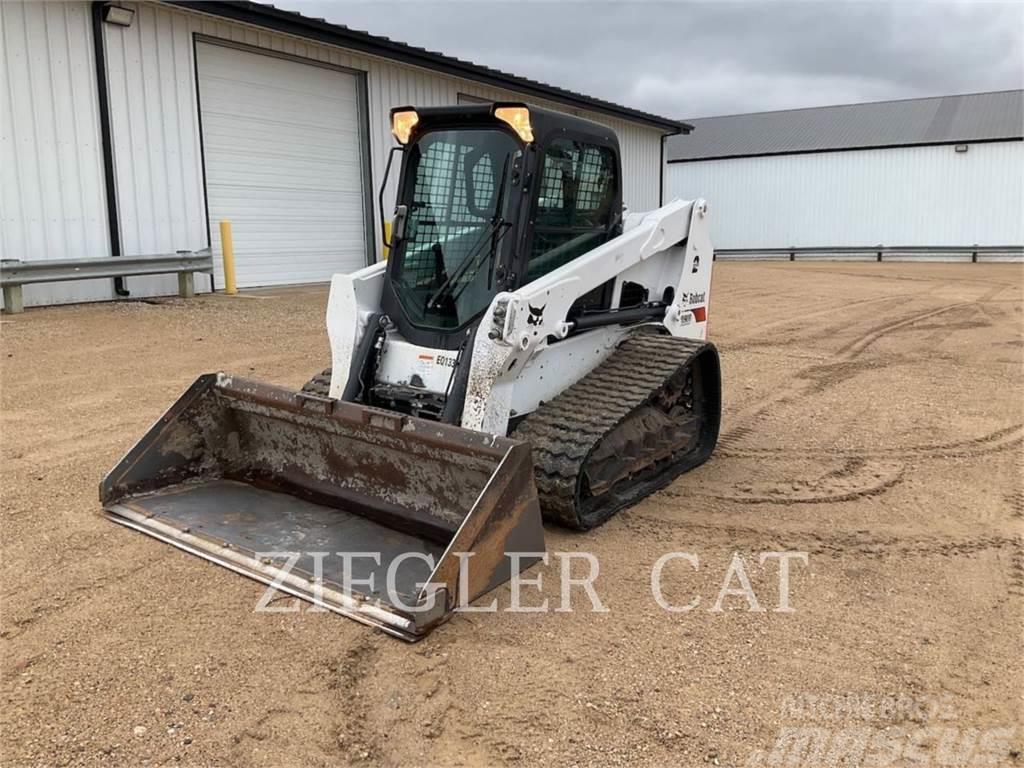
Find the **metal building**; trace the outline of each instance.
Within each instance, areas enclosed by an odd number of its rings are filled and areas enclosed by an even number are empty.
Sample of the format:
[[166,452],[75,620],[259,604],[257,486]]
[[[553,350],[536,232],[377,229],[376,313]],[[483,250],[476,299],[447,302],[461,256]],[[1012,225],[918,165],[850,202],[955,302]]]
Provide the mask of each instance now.
[[694,133],[668,140],[665,198],[705,196],[711,209],[715,247],[724,249],[811,248],[886,246],[1021,246],[1024,236],[1024,91],[1008,91],[694,119]]
[[[0,258],[26,261],[161,253],[219,247],[218,220],[231,219],[240,287],[324,281],[334,272],[356,269],[379,255],[377,193],[393,141],[389,131],[389,109],[401,105],[437,105],[476,100],[520,100],[577,114],[614,128],[622,145],[625,201],[635,211],[659,205],[666,136],[687,130],[685,124],[269,6],[246,2],[1,2],[0,7]],[[168,294],[178,289],[174,275],[25,286],[25,304],[110,299],[119,288],[137,296]],[[392,187],[383,196],[389,208],[395,192]]]

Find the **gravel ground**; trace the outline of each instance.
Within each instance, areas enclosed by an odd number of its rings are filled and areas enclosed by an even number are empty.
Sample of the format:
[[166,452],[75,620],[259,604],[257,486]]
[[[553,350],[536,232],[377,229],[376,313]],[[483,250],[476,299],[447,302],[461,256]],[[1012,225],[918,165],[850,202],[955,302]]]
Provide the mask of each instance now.
[[[221,369],[295,388],[326,362],[325,289],[33,310],[2,321],[2,713],[2,764],[7,765],[650,765],[771,765],[791,728],[810,729],[835,749],[843,734],[868,733],[876,765],[933,765],[950,738],[999,764],[1018,765],[1023,741],[1021,640],[1024,561],[1021,549],[1024,326],[1021,265],[720,263],[716,269],[711,331],[722,352],[725,386],[723,438],[712,461],[593,532],[579,535],[548,528],[550,551],[592,551],[602,566],[595,588],[609,612],[460,614],[420,644],[409,645],[324,613],[254,613],[262,586],[102,519],[96,498],[99,479],[200,372]],[[766,612],[751,612],[743,595],[727,596],[722,612],[711,611],[734,553],[744,556],[752,588]],[[699,571],[679,560],[664,569],[664,596],[680,606],[699,596],[695,611],[669,613],[651,595],[651,565],[672,550],[699,554]],[[779,613],[777,563],[758,564],[758,553],[781,550],[808,552],[807,565],[793,563],[789,613]],[[545,596],[558,602],[558,563],[542,567]],[[897,739],[890,763],[877,755],[884,734]],[[825,764],[790,752],[788,765]],[[871,764],[861,747],[846,765]],[[511,600],[508,585],[495,592],[502,608]]]

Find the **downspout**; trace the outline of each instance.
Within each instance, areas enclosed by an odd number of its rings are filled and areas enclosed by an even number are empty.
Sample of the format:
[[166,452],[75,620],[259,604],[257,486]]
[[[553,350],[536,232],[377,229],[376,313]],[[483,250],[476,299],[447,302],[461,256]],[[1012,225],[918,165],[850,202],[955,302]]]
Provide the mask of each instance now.
[[[103,14],[106,3],[99,0],[94,0],[91,5],[92,27],[94,42],[94,55],[96,71],[98,104],[104,172],[105,192],[111,256],[118,257],[122,255],[119,225],[110,119],[109,101],[106,72],[103,23]],[[128,297],[130,293],[126,286],[126,277],[115,277],[113,281],[115,294],[119,297]]]
[[660,141],[659,174],[659,207],[664,206],[664,185],[665,163],[665,154],[666,140],[670,134],[662,134]]

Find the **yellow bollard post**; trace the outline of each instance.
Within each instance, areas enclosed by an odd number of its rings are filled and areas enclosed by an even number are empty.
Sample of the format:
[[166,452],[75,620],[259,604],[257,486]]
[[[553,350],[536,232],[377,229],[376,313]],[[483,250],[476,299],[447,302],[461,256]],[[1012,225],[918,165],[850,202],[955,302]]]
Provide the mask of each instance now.
[[[387,243],[391,241],[392,226],[392,222],[388,220],[384,222],[384,242]],[[383,260],[388,260],[390,248],[385,245],[383,249]]]
[[230,295],[235,295],[237,292],[231,223],[228,219],[220,221],[220,229],[224,278],[225,284],[224,293]]

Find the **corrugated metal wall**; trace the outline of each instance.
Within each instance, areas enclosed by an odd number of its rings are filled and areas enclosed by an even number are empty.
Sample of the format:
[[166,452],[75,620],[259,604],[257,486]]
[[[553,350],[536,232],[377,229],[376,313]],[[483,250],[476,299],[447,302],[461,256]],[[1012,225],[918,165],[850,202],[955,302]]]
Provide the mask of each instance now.
[[[197,250],[208,246],[191,27],[188,17],[138,3],[136,17],[129,28],[104,23],[104,29],[111,128],[122,251],[127,254],[166,253],[178,250]],[[175,294],[177,283],[175,275],[127,278],[127,286],[133,295]],[[199,275],[196,282],[199,291],[209,287],[208,278]]]
[[712,239],[717,248],[811,247],[889,245],[955,246],[966,245],[1019,245],[1024,243],[1024,142],[970,144],[967,153],[956,153],[953,146],[917,147],[674,163],[666,167],[666,199],[702,197],[708,200],[712,221]]
[[[195,34],[251,46],[365,73],[374,202],[390,148],[389,109],[402,104],[437,105],[456,103],[459,93],[490,99],[523,99],[521,95],[420,69],[167,6],[142,2],[122,4],[137,11],[131,27],[103,25],[119,223],[123,254],[137,254],[202,249],[208,242],[195,78],[194,44]],[[2,172],[0,254],[5,258],[36,259],[109,255],[90,4],[86,2],[17,3],[0,1],[3,40],[0,145]],[[571,111],[612,127],[620,137],[624,169],[624,197],[631,210],[651,209],[659,203],[661,131],[586,111]],[[26,287],[26,304],[59,303],[112,297],[110,280]],[[128,277],[128,286],[134,296],[175,293],[175,277]],[[214,222],[213,246],[219,258],[218,232]],[[393,186],[384,197],[389,209],[394,195]],[[203,290],[209,282],[201,277],[196,288]],[[558,109],[557,103],[527,100]]]
[[[125,253],[200,248],[207,244],[194,72],[193,35],[225,40],[366,73],[374,205],[393,139],[390,134],[389,110],[394,106],[409,104],[430,106],[456,103],[459,92],[490,99],[515,99],[523,96],[427,71],[196,13],[149,3],[126,4],[138,10],[131,28],[105,25],[112,124],[120,210]],[[580,115],[610,125],[618,134],[622,145],[625,200],[634,211],[657,207],[660,175],[660,131],[586,112]],[[132,292],[172,293],[177,289],[173,278],[130,278]],[[214,223],[212,237],[215,256],[219,258],[219,234]],[[393,183],[384,197],[389,209],[394,197]]]
[[[110,255],[90,13],[86,3],[0,2],[0,115],[0,258],[27,260],[100,257]],[[25,304],[43,304],[111,298],[111,280],[25,286]]]

